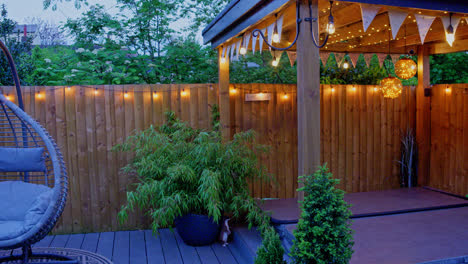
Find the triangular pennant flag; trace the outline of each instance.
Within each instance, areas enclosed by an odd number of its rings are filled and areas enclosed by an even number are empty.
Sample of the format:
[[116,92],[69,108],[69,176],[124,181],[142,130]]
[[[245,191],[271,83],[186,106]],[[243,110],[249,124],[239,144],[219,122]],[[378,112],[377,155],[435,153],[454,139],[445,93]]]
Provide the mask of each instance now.
[[383,64],[383,63],[387,57],[387,54],[383,53],[379,53],[375,54],[377,55],[379,62],[380,66],[384,65]]
[[375,55],[371,53],[364,53],[363,56],[364,54],[364,59],[368,67],[370,67],[370,64],[372,57]]
[[364,32],[367,31],[368,28],[374,19],[378,12],[381,8],[381,6],[375,5],[365,4],[361,4],[362,21],[364,30]]
[[435,18],[435,16],[420,15],[416,14],[415,15],[416,21],[417,23],[420,36],[421,44],[424,44],[424,41],[427,34]]
[[328,61],[328,57],[329,59],[330,53],[328,52],[320,52],[320,58],[322,62],[323,66],[327,66],[326,65]]
[[[263,44],[264,40],[261,38],[259,38],[259,45],[260,53],[262,53],[263,48]],[[261,30],[262,34],[265,35],[266,29],[267,28],[265,28]]]
[[227,47],[225,45],[222,50],[222,52],[221,57],[224,58],[225,58],[226,51]]
[[251,34],[246,34],[244,38],[244,46],[247,51],[248,49],[250,40]]
[[357,62],[359,58],[360,54],[358,53],[350,53],[349,56],[352,63],[355,68],[357,66]]
[[[451,20],[451,24],[453,28],[455,35],[458,26],[461,19],[461,17],[458,17],[452,16]],[[445,31],[447,32],[447,30],[450,25],[450,17],[448,16],[444,17],[441,17],[441,19],[443,23]]]
[[268,39],[268,42],[271,46],[272,42],[272,37],[274,30],[275,23],[273,23],[267,27],[267,31],[268,37],[267,35]]
[[236,44],[236,60],[240,59],[239,58],[240,52],[240,50],[242,42],[240,39]]
[[405,12],[397,10],[388,10],[388,14],[391,28],[393,39],[396,39],[397,34],[402,24],[406,18],[408,14]]
[[278,18],[277,23],[277,28],[280,41],[281,41],[282,33],[282,29],[284,17],[284,15],[282,15]]
[[390,56],[394,65],[395,65],[396,62],[400,59],[401,55],[402,54],[391,54]]
[[257,37],[254,37],[252,33],[252,51],[253,55],[255,53],[256,45],[258,37],[258,34]]
[[287,53],[291,66],[292,67],[293,67],[295,62],[297,58],[297,52],[293,51],[287,51]]
[[233,45],[230,45],[230,61],[232,61],[234,54],[235,48],[235,44],[231,44]]
[[339,67],[341,65],[341,61],[342,61],[345,55],[345,53],[334,53],[336,61]]

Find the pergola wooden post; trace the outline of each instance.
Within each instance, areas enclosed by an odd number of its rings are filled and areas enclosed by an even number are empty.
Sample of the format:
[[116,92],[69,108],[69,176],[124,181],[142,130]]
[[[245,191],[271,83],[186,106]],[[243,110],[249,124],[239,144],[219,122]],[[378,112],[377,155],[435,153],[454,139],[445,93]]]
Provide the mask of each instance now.
[[419,146],[418,159],[418,185],[427,185],[429,180],[430,162],[431,134],[431,105],[430,94],[425,94],[425,88],[429,92],[431,92],[430,87],[430,75],[429,52],[428,47],[421,45],[418,48],[418,84],[416,88],[416,140]]
[[[314,46],[311,34],[308,34],[310,27],[310,23],[302,23],[300,26],[303,33],[299,35],[297,46],[297,96],[298,130],[298,176],[312,173],[320,164],[320,69],[319,47]],[[309,11],[308,2],[304,0],[300,3],[300,8],[301,14],[308,14]],[[318,0],[312,0],[312,16],[317,18],[318,12]],[[301,191],[298,196],[301,201],[304,196]],[[316,33],[316,40],[318,38]]]
[[231,135],[230,134],[230,112],[229,89],[229,56],[225,56],[225,61],[221,63],[222,51],[221,47],[218,51],[218,62],[219,84],[218,94],[219,100],[220,118],[221,128],[221,132],[224,139],[229,139]]

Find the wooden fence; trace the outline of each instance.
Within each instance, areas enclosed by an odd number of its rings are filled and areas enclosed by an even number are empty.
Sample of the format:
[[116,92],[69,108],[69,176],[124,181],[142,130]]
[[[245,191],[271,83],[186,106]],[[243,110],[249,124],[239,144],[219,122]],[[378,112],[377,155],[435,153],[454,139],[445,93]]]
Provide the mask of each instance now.
[[[135,180],[119,173],[119,169],[129,160],[129,156],[111,151],[112,146],[121,142],[135,130],[140,130],[150,126],[163,124],[163,111],[171,110],[184,120],[197,128],[210,128],[210,106],[217,103],[217,84],[193,84],[189,85],[143,85],[78,87],[24,87],[25,111],[42,123],[60,145],[67,162],[70,181],[70,194],[66,209],[56,229],[57,233],[102,231],[136,227],[145,223],[140,213],[130,218],[129,223],[122,227],[117,223],[117,212],[126,199],[126,187]],[[398,165],[396,161],[400,155],[400,138],[402,131],[415,128],[415,87],[405,87],[402,96],[394,100],[384,99],[379,91],[373,86],[345,85],[323,85],[321,92],[321,152],[322,162],[327,162],[334,176],[341,180],[340,187],[349,192],[380,190],[398,187]],[[232,84],[230,96],[231,133],[252,129],[257,131],[260,142],[271,146],[270,154],[262,158],[262,162],[276,178],[276,182],[251,182],[251,192],[258,197],[295,197],[297,185],[297,132],[296,85],[246,84]],[[464,127],[463,133],[457,126],[449,129],[456,137],[444,139],[453,143],[454,152],[450,154],[439,154],[430,159],[432,164],[443,163],[440,155],[450,161],[448,167],[458,172],[447,183],[447,188],[435,179],[439,176],[431,174],[431,184],[435,187],[443,187],[449,191],[454,184],[461,191],[466,188],[453,183],[464,177],[464,187],[468,184],[466,178],[467,142],[466,93],[461,100],[462,89],[454,90],[450,104],[459,115],[452,121],[452,115],[448,120]],[[271,93],[271,100],[260,102],[248,102],[244,100],[246,93]],[[13,89],[9,87],[0,88],[15,101]],[[435,129],[438,125],[433,125],[433,138],[440,134]],[[440,96],[435,88],[434,100],[438,102]],[[440,135],[450,135],[442,131]],[[452,174],[446,171],[447,178]]]
[[430,175],[429,184],[430,186],[463,196],[468,195],[468,84],[457,84],[455,85],[437,85],[432,87],[431,108],[431,142],[430,165]]

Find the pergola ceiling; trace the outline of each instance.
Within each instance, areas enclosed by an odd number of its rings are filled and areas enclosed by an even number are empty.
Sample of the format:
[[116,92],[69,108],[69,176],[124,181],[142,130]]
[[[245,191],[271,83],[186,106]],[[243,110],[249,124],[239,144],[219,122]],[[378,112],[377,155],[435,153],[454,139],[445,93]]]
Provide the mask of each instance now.
[[[468,25],[463,17],[468,17],[467,13],[453,13],[453,17],[462,17],[456,32],[453,48],[449,46],[445,40],[445,30],[441,18],[449,15],[447,11],[439,11],[398,7],[382,6],[366,31],[364,31],[360,4],[340,1],[335,1],[333,5],[333,15],[335,20],[336,32],[330,37],[326,46],[320,49],[324,51],[337,52],[376,53],[406,53],[421,43],[418,26],[414,14],[420,15],[435,16],[436,18],[432,24],[425,39],[424,43],[431,47],[431,53],[443,53],[467,50],[468,44]],[[283,47],[291,44],[296,34],[296,8],[295,1],[290,1],[256,23],[244,29],[240,33],[226,41],[223,45],[228,46],[239,41],[240,37],[244,34],[250,34],[255,29],[262,29],[272,24],[276,19],[275,13],[279,16],[284,15],[281,43],[277,45]],[[401,26],[395,39],[392,36],[388,13],[389,10],[396,10],[405,12],[409,14]],[[320,38],[323,42],[328,19],[330,5],[328,0],[319,0],[319,20]],[[301,14],[302,19],[309,14]],[[251,49],[251,41],[247,49]],[[267,49],[267,45],[263,45],[263,49]],[[291,50],[295,50],[294,46]]]

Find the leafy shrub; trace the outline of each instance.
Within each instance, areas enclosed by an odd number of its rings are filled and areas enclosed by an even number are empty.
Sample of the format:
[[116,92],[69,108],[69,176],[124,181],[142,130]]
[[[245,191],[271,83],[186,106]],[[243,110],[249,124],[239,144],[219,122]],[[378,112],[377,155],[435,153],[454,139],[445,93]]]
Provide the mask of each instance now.
[[[168,112],[166,116],[166,123],[158,129],[151,127],[130,137],[122,144],[115,148],[120,151],[132,152],[135,156],[131,163],[122,169],[126,173],[138,176],[139,181],[136,185],[136,190],[127,193],[127,203],[119,213],[119,217],[122,222],[126,220],[129,211],[133,211],[136,207],[145,210],[152,220],[152,228],[156,233],[158,228],[170,226],[176,217],[189,213],[204,214],[213,217],[214,221],[219,221],[224,213],[239,218],[247,214],[247,219],[251,225],[264,222],[265,217],[250,195],[247,180],[267,178],[264,168],[258,164],[258,155],[267,151],[266,147],[256,143],[254,131],[249,131],[236,134],[231,141],[223,141],[219,131],[203,131],[194,129],[177,119],[173,112]],[[214,127],[218,127],[218,116],[215,112],[213,120]]]
[[299,191],[305,191],[305,198],[301,205],[302,214],[297,227],[294,233],[295,239],[294,243],[291,249],[291,253],[294,263],[301,264],[314,264],[337,263],[341,264],[348,263],[352,254],[352,232],[350,228],[349,218],[351,214],[346,203],[343,199],[344,195],[343,191],[335,188],[339,180],[333,179],[325,165],[312,175],[308,175],[300,177],[301,182],[305,185]]
[[257,251],[257,257],[255,260],[254,264],[286,264],[283,258],[284,252],[279,236],[275,231],[273,227],[269,227],[264,233],[263,238],[262,245]]

